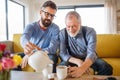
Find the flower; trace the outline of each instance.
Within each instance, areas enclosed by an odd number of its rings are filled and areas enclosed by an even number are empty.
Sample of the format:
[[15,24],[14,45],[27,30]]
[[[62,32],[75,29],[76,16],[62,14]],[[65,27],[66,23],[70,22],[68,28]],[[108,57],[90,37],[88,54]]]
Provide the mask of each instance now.
[[15,54],[16,55],[12,54],[10,53],[12,52],[5,50],[6,46],[5,44],[1,43],[0,44],[0,72],[5,71],[9,71],[9,70],[14,68],[21,64],[22,60],[22,59],[19,55]]

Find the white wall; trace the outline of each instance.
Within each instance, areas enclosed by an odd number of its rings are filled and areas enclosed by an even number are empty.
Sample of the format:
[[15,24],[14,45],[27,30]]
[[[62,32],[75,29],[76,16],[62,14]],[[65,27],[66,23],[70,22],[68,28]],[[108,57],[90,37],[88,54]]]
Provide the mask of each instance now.
[[[56,6],[61,6],[74,5],[78,5],[91,4],[97,4],[104,3],[105,0],[51,0],[53,1],[58,5]],[[42,3],[46,1],[47,0],[40,0]],[[39,3],[40,3],[39,0],[35,1]]]
[[35,3],[31,1],[30,2],[30,7],[29,11],[30,9],[30,14],[29,19],[30,17],[29,21],[30,23],[34,21],[39,20],[40,16],[40,4],[39,3]]
[[[97,4],[104,3],[104,0],[63,0],[65,1],[61,0],[59,0],[55,3],[59,3],[57,5],[63,6],[70,5],[80,5],[93,4]],[[55,1],[57,0],[53,0]]]

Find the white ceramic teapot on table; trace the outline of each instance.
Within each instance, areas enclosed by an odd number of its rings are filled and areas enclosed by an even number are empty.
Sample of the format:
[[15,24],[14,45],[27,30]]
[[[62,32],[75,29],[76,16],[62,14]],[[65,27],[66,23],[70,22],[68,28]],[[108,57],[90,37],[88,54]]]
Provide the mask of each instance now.
[[37,72],[42,72],[43,69],[49,64],[53,64],[53,63],[49,58],[49,57],[46,52],[45,52],[41,50],[37,50],[29,57],[28,62],[28,64]]

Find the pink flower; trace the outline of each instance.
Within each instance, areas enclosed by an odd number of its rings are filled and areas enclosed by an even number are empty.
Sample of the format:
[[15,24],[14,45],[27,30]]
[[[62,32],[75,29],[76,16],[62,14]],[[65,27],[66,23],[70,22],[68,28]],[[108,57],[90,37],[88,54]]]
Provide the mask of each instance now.
[[14,68],[15,66],[14,62],[11,58],[7,58],[6,57],[2,58],[2,66],[4,70],[8,70]]

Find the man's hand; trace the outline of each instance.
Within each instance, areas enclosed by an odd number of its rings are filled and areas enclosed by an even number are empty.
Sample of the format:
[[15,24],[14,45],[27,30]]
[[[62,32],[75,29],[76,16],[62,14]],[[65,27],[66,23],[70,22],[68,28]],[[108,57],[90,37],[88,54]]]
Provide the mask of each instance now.
[[69,67],[68,71],[68,75],[70,75],[72,77],[80,77],[87,71],[85,69],[81,67],[75,67],[77,66],[73,67]]
[[34,44],[30,42],[26,43],[26,44],[24,48],[24,53],[27,54],[32,54],[33,52],[33,50],[38,49],[36,50],[41,50],[41,48],[40,48]]
[[91,59],[87,58],[85,60],[80,66],[76,67],[69,67],[68,71],[71,76],[74,77],[80,77],[85,73],[89,74],[87,73],[89,73],[89,69],[92,64],[92,63]]
[[76,59],[76,62],[75,62],[78,67],[80,67],[83,63],[83,61],[79,59]]
[[23,58],[21,66],[22,68],[26,67],[26,66],[28,62],[29,55],[25,55]]
[[34,50],[41,50],[41,48],[40,48],[34,44],[30,42],[26,43],[26,44],[24,48],[24,53],[26,54],[23,58],[23,60],[21,66],[22,68],[26,67],[26,64],[27,66],[29,56],[32,55]]

